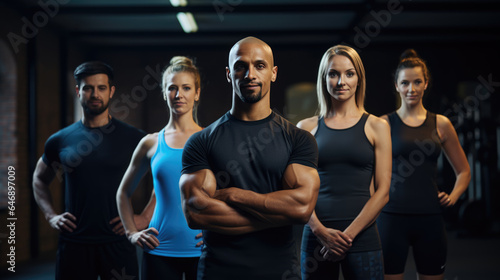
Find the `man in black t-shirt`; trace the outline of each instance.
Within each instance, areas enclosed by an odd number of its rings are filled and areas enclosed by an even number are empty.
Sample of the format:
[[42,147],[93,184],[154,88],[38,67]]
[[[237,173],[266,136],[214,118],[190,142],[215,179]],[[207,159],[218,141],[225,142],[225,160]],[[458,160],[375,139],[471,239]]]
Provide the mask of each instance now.
[[204,245],[198,272],[198,279],[299,279],[300,275],[292,224],[306,224],[314,208],[319,190],[319,177],[316,170],[318,153],[315,139],[307,132],[300,130],[270,109],[270,84],[276,80],[277,68],[274,64],[272,50],[265,42],[253,37],[248,37],[237,42],[230,51],[226,77],[233,87],[233,101],[231,110],[207,128],[193,135],[185,145],[183,156],[183,169],[180,181],[186,218],[190,227],[204,229]]
[[[83,109],[83,115],[81,120],[55,133],[46,141],[44,153],[38,162],[34,173],[33,184],[35,198],[45,217],[52,227],[60,231],[56,265],[56,279],[95,279],[99,276],[103,279],[119,279],[123,277],[138,277],[138,267],[135,247],[130,244],[124,235],[124,230],[118,215],[116,203],[116,192],[135,148],[145,133],[110,116],[108,110],[108,104],[114,93],[112,68],[101,62],[88,62],[82,64],[75,70],[76,92]],[[53,207],[49,186],[56,176],[65,182],[65,213],[57,214]],[[147,227],[147,222],[138,218],[136,222],[143,228]]]

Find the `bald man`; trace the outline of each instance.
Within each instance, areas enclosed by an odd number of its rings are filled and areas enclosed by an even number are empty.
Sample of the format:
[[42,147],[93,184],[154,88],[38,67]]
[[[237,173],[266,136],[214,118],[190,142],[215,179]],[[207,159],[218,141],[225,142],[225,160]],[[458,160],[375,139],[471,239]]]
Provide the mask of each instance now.
[[198,272],[198,279],[253,279],[301,279],[292,224],[306,224],[314,208],[319,190],[319,177],[316,169],[318,153],[316,143],[312,135],[296,127],[270,109],[270,87],[278,75],[270,46],[253,36],[241,40],[234,45],[229,54],[229,65],[226,69],[227,80],[232,86],[232,108],[218,120],[189,139],[183,153],[183,168],[180,183],[183,199],[184,212],[189,225],[192,229],[203,229],[204,241]]

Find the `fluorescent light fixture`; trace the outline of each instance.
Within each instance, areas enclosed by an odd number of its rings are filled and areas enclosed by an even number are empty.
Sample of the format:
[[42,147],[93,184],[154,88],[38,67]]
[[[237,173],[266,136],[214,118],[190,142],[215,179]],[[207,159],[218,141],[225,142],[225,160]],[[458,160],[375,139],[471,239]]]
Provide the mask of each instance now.
[[181,6],[183,7],[187,5],[187,0],[170,0],[170,2],[173,7],[177,7]]
[[198,27],[195,20],[193,16],[190,12],[184,13],[185,12],[180,12],[178,13],[177,14],[177,18],[181,26],[185,33],[193,33],[197,31]]

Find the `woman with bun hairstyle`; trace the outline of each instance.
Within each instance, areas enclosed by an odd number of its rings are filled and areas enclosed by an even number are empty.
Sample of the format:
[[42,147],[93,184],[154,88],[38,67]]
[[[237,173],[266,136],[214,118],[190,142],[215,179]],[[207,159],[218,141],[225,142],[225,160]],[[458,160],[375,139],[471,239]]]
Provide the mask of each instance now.
[[[182,210],[179,183],[182,168],[181,159],[184,145],[189,137],[202,129],[197,123],[196,116],[196,109],[200,96],[200,75],[192,60],[186,57],[176,56],[171,59],[170,64],[162,74],[162,86],[163,96],[168,106],[170,117],[167,125],[159,132],[145,136],[138,145],[122,181],[117,194],[118,207],[123,224],[130,242],[144,249],[141,273],[141,279],[183,279],[183,274],[186,280],[196,279],[198,261],[201,254],[201,231],[189,229]],[[153,193],[156,197],[156,205],[148,229],[138,231],[133,220],[133,211],[130,198],[137,187],[139,182],[148,171],[152,172],[154,187]]]
[[[443,279],[446,262],[447,241],[441,208],[453,206],[468,186],[470,179],[470,168],[453,126],[449,119],[442,115],[431,113],[423,107],[422,99],[429,82],[429,71],[426,64],[412,48],[403,53],[394,75],[394,85],[401,99],[401,107],[394,112],[382,117],[388,121],[391,127],[392,149],[392,178],[389,204],[385,206],[377,221],[383,247],[386,279],[404,279],[404,270],[409,248],[412,247],[417,271],[420,279]],[[456,177],[454,188],[450,194],[438,190],[436,183],[437,161],[442,150],[454,170]]]
[[318,107],[319,115],[300,121],[297,126],[315,135],[319,150],[318,171],[321,180],[319,194],[315,209],[303,232],[301,261],[302,279],[338,279],[340,266],[345,279],[384,279],[381,246],[375,220],[389,198],[391,167],[391,152],[390,129],[386,121],[364,111],[364,101],[366,84],[364,68],[361,59],[355,50],[347,46],[337,45],[327,50],[320,63],[317,81]]

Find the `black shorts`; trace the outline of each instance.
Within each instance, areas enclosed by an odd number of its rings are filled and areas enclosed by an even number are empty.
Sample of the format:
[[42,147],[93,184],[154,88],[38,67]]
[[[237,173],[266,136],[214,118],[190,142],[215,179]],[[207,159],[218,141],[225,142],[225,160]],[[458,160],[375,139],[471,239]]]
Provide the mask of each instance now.
[[66,241],[60,238],[58,246],[56,265],[56,279],[60,280],[75,279],[87,280],[96,279],[99,275],[101,280],[124,279],[138,279],[138,265],[136,249],[128,240],[102,244],[93,244],[77,243]]
[[403,274],[410,245],[412,247],[416,268],[418,273],[424,275],[439,275],[444,273],[446,264],[447,246],[446,234],[443,219],[441,214],[420,215],[413,215],[382,212],[377,221],[380,237],[382,242],[385,274]]
[[144,252],[143,254],[141,274],[141,280],[167,279],[174,280],[182,280],[184,275],[186,280],[196,280],[199,257],[168,257],[155,255]]

